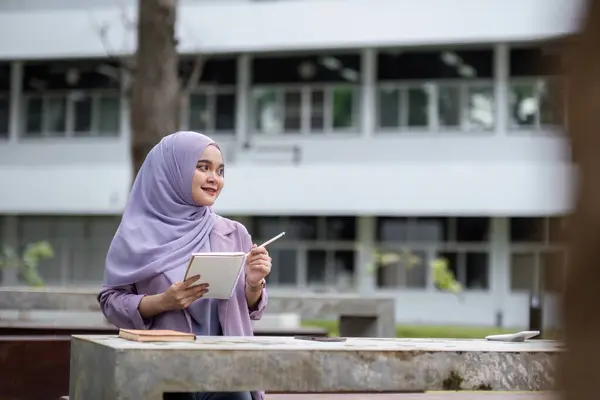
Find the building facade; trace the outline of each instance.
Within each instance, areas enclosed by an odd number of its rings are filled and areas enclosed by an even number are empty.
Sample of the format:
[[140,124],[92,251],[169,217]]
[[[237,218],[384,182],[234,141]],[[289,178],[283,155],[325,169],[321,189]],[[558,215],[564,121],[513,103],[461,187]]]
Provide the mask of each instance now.
[[[227,165],[226,187],[214,209],[245,224],[258,242],[285,230],[288,235],[269,249],[275,262],[269,281],[272,292],[341,291],[396,296],[398,322],[417,323],[524,326],[528,318],[529,293],[533,289],[544,292],[546,323],[556,324],[556,282],[547,277],[550,268],[564,269],[565,255],[557,236],[560,216],[569,210],[572,170],[561,128],[565,115],[553,100],[564,87],[558,54],[546,42],[572,32],[578,11],[577,2],[562,0],[463,0],[464,8],[444,0],[423,0],[418,3],[384,0],[347,0],[295,1],[182,0],[178,27],[182,57],[181,76],[189,75],[196,53],[206,54],[203,74],[182,112],[182,128],[207,133],[222,145]],[[0,6],[0,243],[19,249],[38,240],[50,240],[57,254],[40,269],[47,285],[97,286],[102,281],[104,257],[126,200],[130,183],[129,129],[126,74],[119,59],[132,53],[134,37],[128,22],[135,13],[132,1],[90,0],[19,0]],[[432,280],[431,261],[443,256],[465,289],[459,296],[439,291]],[[380,251],[411,252],[413,261],[377,267],[374,256]],[[17,275],[4,270],[2,284],[20,284]]]

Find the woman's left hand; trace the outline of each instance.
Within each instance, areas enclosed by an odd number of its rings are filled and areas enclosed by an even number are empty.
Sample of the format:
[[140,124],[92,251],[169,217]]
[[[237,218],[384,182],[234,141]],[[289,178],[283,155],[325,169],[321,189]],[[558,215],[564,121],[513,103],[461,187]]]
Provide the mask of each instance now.
[[252,249],[248,254],[246,260],[246,283],[251,286],[256,286],[260,285],[262,280],[271,272],[271,259],[265,247],[259,247],[255,244]]

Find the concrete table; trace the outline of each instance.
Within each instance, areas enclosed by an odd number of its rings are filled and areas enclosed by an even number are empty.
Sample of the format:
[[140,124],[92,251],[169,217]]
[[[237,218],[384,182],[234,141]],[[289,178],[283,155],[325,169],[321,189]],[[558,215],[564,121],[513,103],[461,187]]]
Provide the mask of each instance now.
[[263,390],[274,392],[301,393],[314,392],[405,392],[409,391],[473,389],[488,390],[549,390],[554,386],[555,361],[561,350],[557,343],[546,341],[534,341],[523,343],[502,343],[479,340],[449,340],[350,338],[344,342],[319,342],[283,337],[205,337],[186,343],[141,343],[123,340],[113,336],[73,336],[71,346],[70,399],[100,400],[161,399],[164,392],[221,391]]

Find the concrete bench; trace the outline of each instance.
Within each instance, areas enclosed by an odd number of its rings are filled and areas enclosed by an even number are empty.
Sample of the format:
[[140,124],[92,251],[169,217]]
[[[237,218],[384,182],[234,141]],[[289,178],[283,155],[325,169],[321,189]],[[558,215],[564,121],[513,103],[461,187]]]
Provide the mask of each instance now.
[[[269,392],[299,393],[382,392],[421,392],[429,390],[508,390],[529,391],[550,390],[554,387],[555,363],[562,349],[557,343],[545,341],[534,341],[522,343],[501,343],[482,340],[449,340],[350,338],[342,342],[322,342],[283,337],[209,337],[186,343],[141,343],[123,340],[114,336],[73,336],[71,347],[70,397],[91,400],[122,400],[134,398],[161,400],[164,392],[265,390]],[[207,366],[217,374],[205,374]]]
[[[394,298],[368,297],[352,294],[312,294],[292,295],[270,294],[268,312],[272,314],[294,313],[305,319],[321,319],[333,317],[338,317],[341,336],[352,337],[395,337],[395,302]],[[18,310],[22,313],[41,311],[89,312],[96,321],[101,317],[99,305],[96,299],[97,291],[88,289],[50,289],[0,288],[0,311],[11,311]]]

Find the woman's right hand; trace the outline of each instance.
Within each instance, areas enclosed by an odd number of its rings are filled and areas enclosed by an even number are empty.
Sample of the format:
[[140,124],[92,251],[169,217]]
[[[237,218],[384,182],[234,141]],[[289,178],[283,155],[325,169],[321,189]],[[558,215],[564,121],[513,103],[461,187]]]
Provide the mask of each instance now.
[[164,310],[172,310],[185,309],[193,302],[201,297],[208,292],[208,284],[205,283],[200,285],[190,286],[200,279],[199,274],[182,282],[177,282],[171,285],[162,295],[162,305]]

